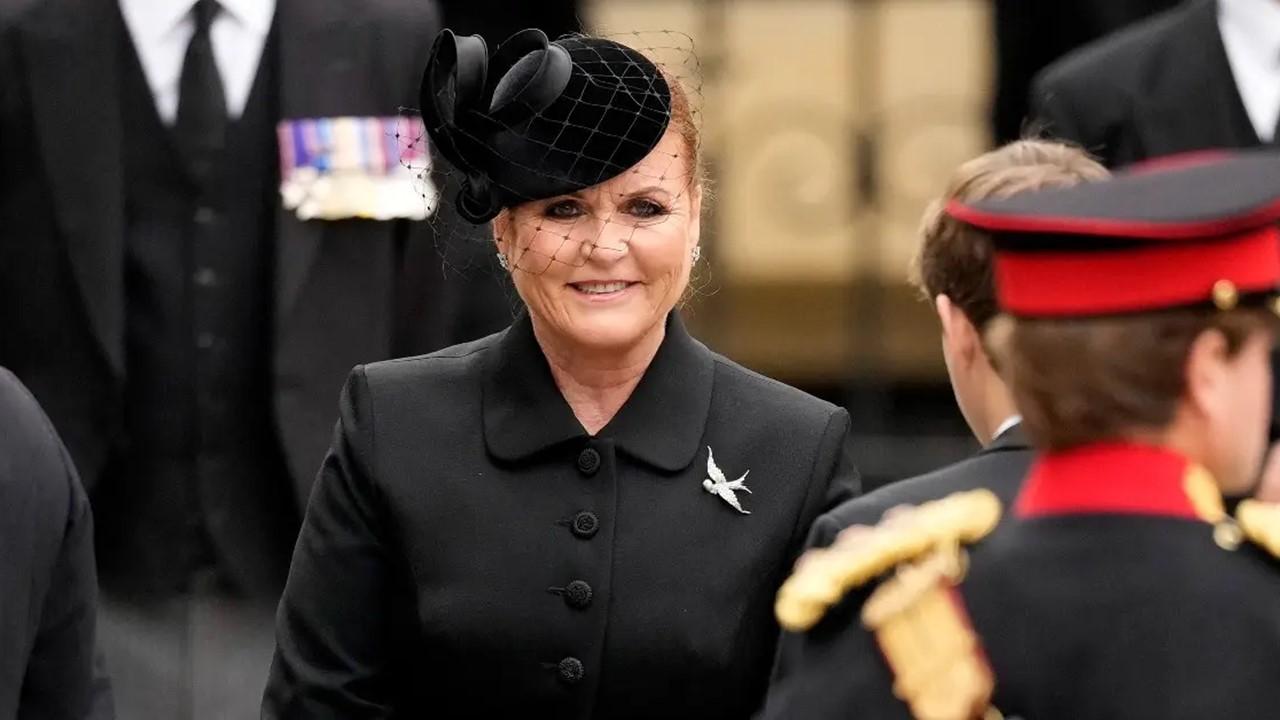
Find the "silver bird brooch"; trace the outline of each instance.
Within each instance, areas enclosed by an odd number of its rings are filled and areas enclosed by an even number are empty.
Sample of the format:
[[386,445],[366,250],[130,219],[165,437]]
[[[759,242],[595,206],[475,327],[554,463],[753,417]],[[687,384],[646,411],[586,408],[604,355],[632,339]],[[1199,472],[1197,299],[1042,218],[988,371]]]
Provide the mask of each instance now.
[[750,471],[748,470],[736,480],[728,481],[725,475],[715,462],[712,450],[708,445],[708,452],[707,471],[709,478],[703,480],[702,485],[707,492],[718,496],[740,513],[750,515],[750,511],[743,509],[735,491],[742,491],[748,494],[752,494],[751,490],[743,483]]

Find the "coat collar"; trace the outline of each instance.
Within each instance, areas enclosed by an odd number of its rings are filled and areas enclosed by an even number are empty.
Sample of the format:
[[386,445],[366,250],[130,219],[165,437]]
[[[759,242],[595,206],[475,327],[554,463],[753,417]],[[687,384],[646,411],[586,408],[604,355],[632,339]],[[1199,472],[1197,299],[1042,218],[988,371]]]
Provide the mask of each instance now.
[[1026,436],[1021,422],[1017,422],[996,436],[991,443],[981,450],[979,454],[997,453],[1012,450],[1025,450],[1030,448],[1030,443]]
[[[668,316],[664,341],[636,388],[611,422],[598,433],[597,438],[613,440],[621,451],[661,470],[675,472],[691,464],[701,445],[711,401],[715,359],[710,351],[689,335],[676,312]],[[559,444],[588,437],[555,384],[548,365],[534,334],[530,318],[525,313],[513,324],[485,358],[483,383],[483,423],[487,448],[492,455],[504,461],[517,461]]]
[[1043,454],[1033,465],[1017,501],[1015,511],[1019,517],[1111,514],[1161,516],[1217,522],[1225,516],[1224,504],[1216,483],[1207,470],[1168,448],[1113,441]]

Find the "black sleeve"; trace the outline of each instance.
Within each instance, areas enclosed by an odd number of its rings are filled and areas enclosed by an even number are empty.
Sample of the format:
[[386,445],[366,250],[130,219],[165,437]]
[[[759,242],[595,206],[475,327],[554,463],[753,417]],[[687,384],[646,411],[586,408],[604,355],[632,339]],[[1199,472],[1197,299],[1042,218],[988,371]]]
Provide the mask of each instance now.
[[377,486],[374,417],[364,368],[356,368],[347,381],[340,403],[340,416],[332,443],[315,484],[294,553],[289,578],[277,613],[277,645],[264,698],[263,718],[360,720],[395,716],[404,685],[399,679],[408,669],[399,656],[397,624],[403,617],[404,595],[399,561]]
[[109,685],[95,663],[97,587],[92,516],[88,500],[67,452],[55,435],[52,426],[44,419],[52,452],[57,452],[58,481],[68,488],[64,531],[40,613],[38,627],[25,673],[18,713],[18,720],[80,720],[90,716],[96,720],[109,720],[113,715]]
[[852,459],[851,421],[847,410],[837,409],[829,417],[818,446],[810,480],[808,494],[803,505],[788,547],[792,558],[797,558],[804,547],[801,540],[811,536],[811,525],[823,514],[860,494],[861,484],[860,475]]
[[851,422],[848,412],[840,408],[829,419],[820,448],[816,470],[820,477],[826,477],[824,493],[817,508],[818,514],[824,513],[861,494],[861,478],[853,460],[853,439],[851,433]]
[[824,514],[816,520],[810,530],[805,546],[805,550],[816,548],[826,548],[833,544],[837,535],[841,529],[833,517],[829,514]]

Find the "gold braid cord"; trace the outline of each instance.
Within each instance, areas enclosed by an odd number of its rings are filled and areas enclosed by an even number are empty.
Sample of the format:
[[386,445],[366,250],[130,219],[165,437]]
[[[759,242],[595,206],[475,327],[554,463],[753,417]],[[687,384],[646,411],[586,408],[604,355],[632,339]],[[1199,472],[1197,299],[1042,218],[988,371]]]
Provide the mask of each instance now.
[[1245,500],[1239,504],[1236,513],[1236,520],[1245,538],[1262,548],[1275,557],[1280,558],[1280,504],[1276,504],[1254,500]]
[[894,693],[906,703],[918,720],[967,720],[999,718],[999,713],[989,706],[995,681],[956,587],[965,576],[967,557],[961,545],[978,541],[994,529],[1001,515],[1000,501],[988,490],[973,490],[917,506],[894,508],[876,527],[856,526],[843,532],[830,548],[810,550],[779,592],[775,609],[780,622],[789,631],[803,631],[812,628],[847,592],[897,568],[895,573],[876,588],[862,609],[862,623],[874,634],[895,677]]

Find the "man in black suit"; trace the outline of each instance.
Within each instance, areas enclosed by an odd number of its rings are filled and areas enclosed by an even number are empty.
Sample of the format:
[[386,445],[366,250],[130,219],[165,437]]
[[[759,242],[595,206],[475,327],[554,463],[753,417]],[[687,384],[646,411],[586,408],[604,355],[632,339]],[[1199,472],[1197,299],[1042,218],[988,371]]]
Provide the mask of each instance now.
[[1112,167],[1167,155],[1204,149],[1249,147],[1273,141],[1280,110],[1280,5],[1270,0],[1189,0],[1182,5],[1078,50],[1046,69],[1033,84],[1032,103],[1037,122],[1049,135],[1078,143]]
[[108,685],[94,680],[95,620],[97,593],[92,516],[87,498],[71,462],[54,429],[26,388],[8,371],[0,367],[0,549],[0,703],[0,718],[39,718],[43,720],[106,720],[113,716]]
[[[207,0],[161,3],[132,0],[37,0],[0,14],[0,357],[39,397],[68,446],[94,502],[104,609],[101,632],[121,714],[127,717],[254,717],[272,646],[273,607],[283,584],[300,515],[333,427],[332,402],[350,368],[358,363],[431,350],[492,331],[511,319],[499,285],[480,269],[472,287],[443,268],[429,223],[409,221],[427,205],[418,190],[394,184],[401,146],[382,152],[392,132],[379,122],[416,103],[417,84],[438,22],[432,3],[418,0]],[[280,192],[303,165],[303,150],[315,166],[376,151],[380,164],[339,179],[381,189],[361,206],[323,205],[285,209]],[[403,201],[390,218],[376,206],[395,187]]]

